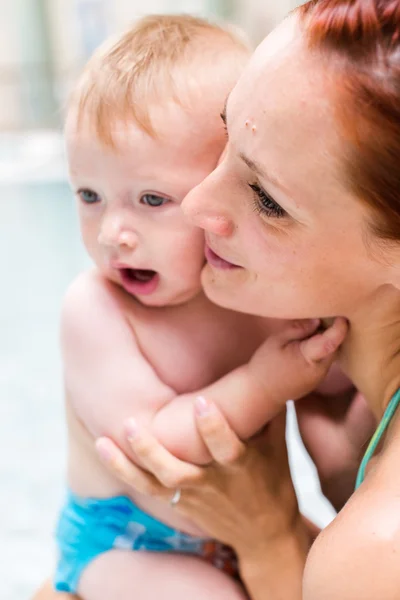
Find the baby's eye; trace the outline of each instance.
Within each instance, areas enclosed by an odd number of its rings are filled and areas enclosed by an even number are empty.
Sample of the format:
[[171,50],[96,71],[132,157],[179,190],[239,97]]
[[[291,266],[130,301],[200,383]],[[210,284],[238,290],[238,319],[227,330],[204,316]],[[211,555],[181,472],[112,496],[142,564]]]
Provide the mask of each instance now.
[[97,193],[92,190],[88,189],[79,189],[77,193],[79,197],[82,201],[83,202],[87,204],[93,204],[101,201],[100,197]]
[[159,207],[164,205],[171,201],[169,200],[171,199],[154,194],[151,194],[147,193],[149,194],[145,194],[141,197],[140,202],[148,206],[153,207]]

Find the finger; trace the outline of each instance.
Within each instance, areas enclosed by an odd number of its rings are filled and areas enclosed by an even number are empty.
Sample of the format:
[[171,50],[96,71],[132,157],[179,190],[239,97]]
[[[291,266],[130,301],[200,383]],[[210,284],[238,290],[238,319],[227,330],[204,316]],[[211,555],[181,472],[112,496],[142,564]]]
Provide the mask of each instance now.
[[280,339],[284,342],[289,342],[297,340],[301,340],[310,336],[316,332],[321,323],[320,319],[299,319],[289,321],[278,335]]
[[320,362],[326,360],[333,359],[334,354],[344,340],[348,330],[348,323],[346,319],[341,317],[339,317],[334,320],[333,324],[324,331],[315,335],[308,339],[304,340],[300,343],[300,349],[307,362],[311,363]]
[[110,472],[118,478],[141,493],[156,496],[162,496],[166,495],[166,489],[149,473],[147,473],[130,461],[126,456],[114,443],[110,438],[103,437],[97,439],[95,443],[95,448],[100,459]]
[[195,402],[196,421],[199,432],[213,459],[220,464],[227,465],[235,463],[245,452],[245,446],[231,428],[225,418],[214,403],[210,402],[205,397],[198,397]]
[[200,479],[203,471],[200,467],[183,461],[174,456],[156,440],[156,438],[143,428],[139,429],[134,419],[129,419],[126,423],[126,429],[129,444],[142,465],[164,486],[168,488],[172,488],[182,487]]

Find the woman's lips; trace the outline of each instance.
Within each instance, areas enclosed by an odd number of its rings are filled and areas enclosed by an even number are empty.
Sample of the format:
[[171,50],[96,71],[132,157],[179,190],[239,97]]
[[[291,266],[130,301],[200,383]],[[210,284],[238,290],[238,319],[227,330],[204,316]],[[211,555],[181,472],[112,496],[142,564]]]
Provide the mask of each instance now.
[[241,268],[239,266],[229,262],[222,258],[218,255],[207,245],[205,247],[205,256],[208,263],[212,266],[216,268],[224,270]]

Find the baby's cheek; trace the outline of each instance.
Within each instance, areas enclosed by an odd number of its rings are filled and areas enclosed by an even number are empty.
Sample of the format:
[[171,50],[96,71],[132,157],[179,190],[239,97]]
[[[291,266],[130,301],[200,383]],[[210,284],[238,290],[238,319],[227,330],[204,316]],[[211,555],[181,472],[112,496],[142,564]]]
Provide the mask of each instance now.
[[99,253],[97,240],[95,236],[91,232],[86,229],[81,228],[81,235],[83,243],[88,253],[93,260],[96,260],[96,257]]
[[200,286],[200,279],[202,270],[206,261],[205,260],[204,253],[200,253],[194,254],[193,252],[188,254],[186,258],[181,263],[181,272],[185,274],[186,279],[199,284]]
[[80,213],[79,215],[79,219],[81,234],[84,244],[88,246],[93,247],[96,242],[97,245],[97,241],[99,233],[99,225],[93,219],[89,219]]
[[170,264],[170,272],[172,269],[172,274],[175,279],[180,281],[180,284],[186,289],[201,288],[201,272],[205,263],[204,252],[198,252],[192,248],[187,248],[180,256],[176,256],[174,261]]
[[200,277],[200,273],[205,261],[204,246],[204,233],[199,229],[188,226],[185,230],[180,233],[175,232],[173,237],[165,247],[163,254],[163,261],[167,266],[168,270],[187,278],[191,279]]

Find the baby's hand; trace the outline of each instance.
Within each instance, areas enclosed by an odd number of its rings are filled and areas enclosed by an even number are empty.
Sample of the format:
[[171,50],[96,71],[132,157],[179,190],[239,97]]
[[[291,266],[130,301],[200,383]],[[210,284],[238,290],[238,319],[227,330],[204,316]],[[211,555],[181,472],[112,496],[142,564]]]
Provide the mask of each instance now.
[[253,375],[265,386],[266,392],[272,401],[280,396],[280,402],[284,398],[293,400],[301,398],[312,391],[324,378],[336,356],[337,351],[347,334],[348,326],[346,319],[337,317],[329,327],[324,330],[320,330],[320,320],[313,320],[291,321],[285,328],[275,335],[269,337],[265,343],[259,348],[250,361],[250,367]]

